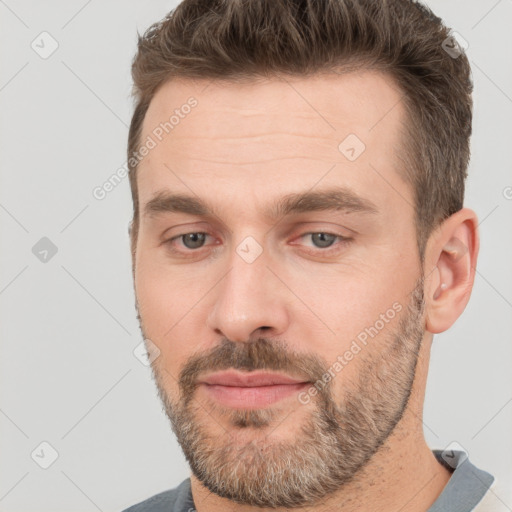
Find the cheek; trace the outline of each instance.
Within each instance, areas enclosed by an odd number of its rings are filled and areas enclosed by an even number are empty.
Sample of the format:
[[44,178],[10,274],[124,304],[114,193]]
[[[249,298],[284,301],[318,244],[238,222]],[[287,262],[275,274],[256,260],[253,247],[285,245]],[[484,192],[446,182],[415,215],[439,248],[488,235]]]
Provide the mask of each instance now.
[[172,303],[174,302],[173,291],[171,287],[161,279],[158,279],[158,270],[152,265],[142,259],[138,261],[135,276],[135,283],[137,300],[139,307],[139,311],[146,330],[146,335],[158,339],[162,338],[166,331],[171,327],[173,318],[173,310]]
[[158,337],[164,336],[179,319],[186,315],[187,311],[194,305],[195,288],[201,288],[205,292],[198,279],[191,278],[191,272],[180,265],[170,265],[166,259],[164,251],[158,247],[154,247],[142,237],[141,242],[138,247],[137,261],[135,273],[135,287],[141,315],[147,323],[147,327]]
[[399,283],[391,276],[380,275],[370,272],[366,274],[360,273],[351,275],[335,274],[328,276],[317,274],[312,280],[310,276],[307,280],[297,279],[295,289],[299,290],[298,294],[304,302],[324,323],[328,329],[340,335],[344,338],[353,336],[361,329],[375,322],[383,314],[397,302],[403,305],[404,297],[408,290],[404,283]]
[[412,273],[398,276],[397,272],[384,271],[382,266],[380,272],[369,268],[364,272],[334,272],[327,276],[319,273],[306,279],[300,278],[297,282],[297,290],[301,290],[301,297],[307,305],[317,316],[311,314],[303,315],[296,311],[294,316],[298,328],[291,327],[294,331],[306,337],[303,341],[307,348],[320,354],[327,364],[337,374],[342,372],[344,382],[354,382],[365,360],[385,351],[393,340],[393,333],[397,331],[400,319],[405,311],[408,303],[410,290],[407,284],[415,281]]
[[[371,362],[380,361],[387,356],[396,336],[400,320],[405,312],[405,305],[397,293],[396,301],[388,291],[374,286],[363,286],[363,283],[346,283],[342,286],[334,288],[325,293],[323,299],[319,296],[317,309],[322,319],[335,334],[322,328],[323,335],[312,329],[310,333],[311,339],[304,341],[309,345],[308,350],[312,350],[321,356],[325,363],[329,381],[333,380],[333,391],[337,397],[345,396],[349,390],[356,391],[360,383],[360,375]],[[319,303],[323,300],[323,306]]]
[[139,311],[145,336],[160,349],[158,368],[165,368],[173,377],[166,375],[169,385],[174,385],[179,373],[179,369],[187,357],[186,348],[187,333],[190,338],[190,332],[186,332],[188,315],[193,313],[192,307],[196,300],[174,279],[165,276],[165,270],[143,258],[137,262],[135,278],[136,293]]

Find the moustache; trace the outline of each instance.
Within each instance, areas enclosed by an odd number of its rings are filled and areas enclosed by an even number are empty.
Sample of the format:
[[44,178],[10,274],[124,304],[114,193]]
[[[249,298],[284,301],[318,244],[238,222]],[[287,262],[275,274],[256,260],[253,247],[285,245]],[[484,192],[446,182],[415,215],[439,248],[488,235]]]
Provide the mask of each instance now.
[[315,382],[321,379],[329,366],[314,353],[299,353],[290,349],[283,340],[269,340],[265,338],[260,338],[247,342],[234,342],[224,338],[221,343],[208,351],[192,355],[182,369],[179,376],[178,383],[185,401],[189,401],[198,385],[199,379],[202,374],[232,369],[249,372],[257,370],[266,370],[289,374],[307,381]]

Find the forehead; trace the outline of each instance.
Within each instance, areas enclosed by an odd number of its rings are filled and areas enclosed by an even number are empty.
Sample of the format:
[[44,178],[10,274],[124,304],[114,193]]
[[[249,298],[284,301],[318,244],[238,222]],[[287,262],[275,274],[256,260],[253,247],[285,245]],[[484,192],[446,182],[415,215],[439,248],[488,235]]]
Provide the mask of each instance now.
[[141,142],[152,140],[155,144],[140,163],[138,173],[139,199],[142,206],[163,188],[209,198],[222,195],[227,199],[241,192],[244,197],[265,197],[301,191],[317,183],[325,186],[342,185],[370,198],[382,202],[396,201],[398,195],[413,197],[398,173],[405,111],[402,101],[403,94],[390,77],[380,72],[367,70],[342,74],[319,75],[305,78],[290,77],[239,84],[216,80],[172,80],[163,85],[152,100],[143,123]]

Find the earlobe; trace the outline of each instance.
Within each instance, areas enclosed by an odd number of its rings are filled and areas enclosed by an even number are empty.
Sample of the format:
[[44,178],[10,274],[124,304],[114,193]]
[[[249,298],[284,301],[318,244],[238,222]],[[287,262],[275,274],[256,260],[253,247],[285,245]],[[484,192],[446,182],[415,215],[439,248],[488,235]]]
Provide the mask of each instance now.
[[425,261],[430,261],[434,269],[431,273],[425,296],[426,306],[426,329],[433,334],[443,332],[449,328],[463,312],[469,300],[474,281],[475,271],[479,247],[479,240],[477,227],[478,223],[476,215],[472,210],[464,208],[446,219],[436,232],[434,241],[428,247],[429,254]]

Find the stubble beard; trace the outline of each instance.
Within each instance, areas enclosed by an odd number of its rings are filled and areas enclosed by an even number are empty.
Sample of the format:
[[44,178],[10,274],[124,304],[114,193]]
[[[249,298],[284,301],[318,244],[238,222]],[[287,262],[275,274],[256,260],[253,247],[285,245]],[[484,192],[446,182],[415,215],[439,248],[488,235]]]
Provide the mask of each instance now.
[[[201,404],[195,396],[198,375],[202,372],[232,368],[249,371],[263,369],[295,373],[299,370],[316,383],[327,370],[328,365],[313,354],[307,356],[287,350],[286,345],[261,338],[249,343],[236,343],[226,340],[208,354],[198,354],[190,359],[181,371],[179,381],[180,399],[172,402],[166,389],[165,370],[159,367],[158,360],[152,363],[153,377],[161,400],[174,432],[195,477],[212,493],[240,504],[271,508],[291,508],[315,505],[350,482],[386,441],[402,417],[409,401],[423,334],[423,281],[419,280],[411,296],[411,300],[396,329],[371,341],[386,346],[383,352],[372,346],[366,347],[357,381],[345,386],[340,404],[333,399],[332,381],[320,389],[309,405],[297,404],[310,410],[300,412],[307,415],[298,427],[292,422],[296,409],[287,415],[276,404],[268,408],[251,410],[222,408],[215,404]],[[275,434],[290,431],[292,423],[297,434],[292,440],[277,440]]]

